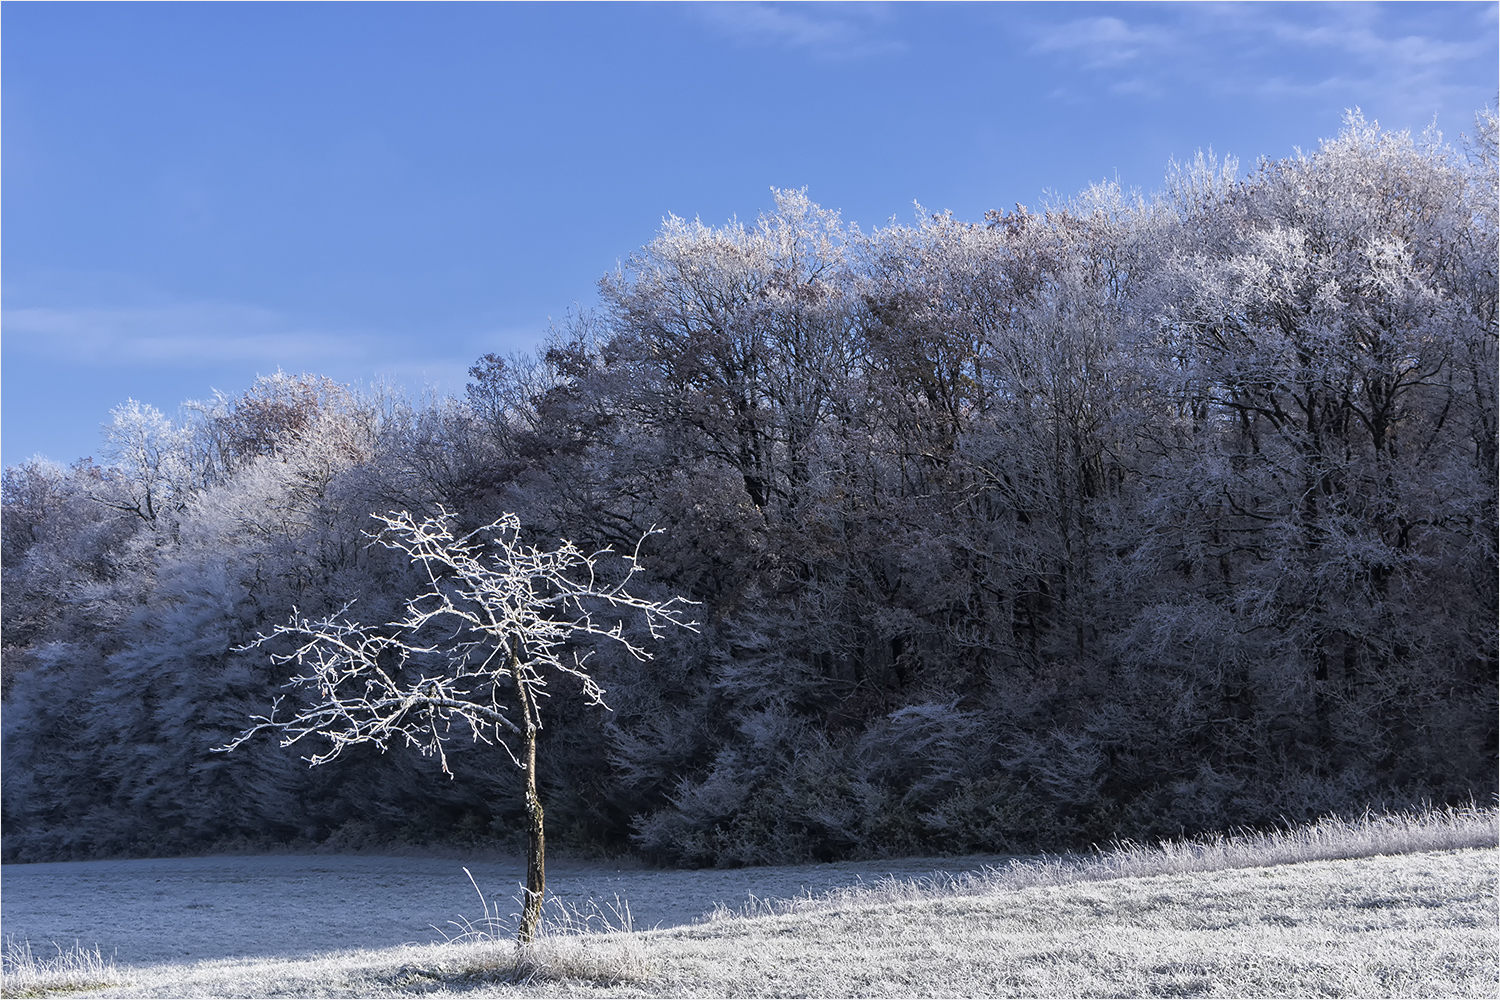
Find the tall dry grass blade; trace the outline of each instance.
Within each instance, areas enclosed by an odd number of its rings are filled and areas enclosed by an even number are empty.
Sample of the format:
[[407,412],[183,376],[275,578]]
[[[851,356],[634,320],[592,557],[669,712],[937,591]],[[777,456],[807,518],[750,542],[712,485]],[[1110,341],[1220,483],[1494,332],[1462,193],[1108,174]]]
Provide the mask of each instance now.
[[106,959],[97,947],[89,949],[76,942],[70,950],[54,943],[55,957],[35,954],[28,939],[23,938],[19,941],[7,934],[0,958],[0,997],[21,997],[40,996],[50,992],[92,990],[120,984],[122,980],[112,958]]
[[[483,915],[477,923],[467,917],[451,922],[457,933],[442,932],[449,942],[464,949],[461,960],[446,972],[450,976],[495,978],[506,981],[575,980],[609,984],[644,979],[649,971],[628,904],[617,896],[610,905],[592,901],[583,909],[556,898],[549,899],[535,938],[526,944],[514,940],[514,921],[502,918],[498,904],[493,904],[485,897],[467,868],[463,868],[480,899]],[[437,975],[423,970],[411,969],[414,974]]]

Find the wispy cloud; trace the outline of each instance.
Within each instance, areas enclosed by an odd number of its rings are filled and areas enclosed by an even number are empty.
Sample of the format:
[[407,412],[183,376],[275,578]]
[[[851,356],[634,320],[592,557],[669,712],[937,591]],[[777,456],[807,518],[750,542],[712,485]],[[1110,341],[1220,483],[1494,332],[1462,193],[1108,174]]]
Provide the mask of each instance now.
[[1493,32],[1478,33],[1462,41],[1405,31],[1401,26],[1382,21],[1377,10],[1356,6],[1341,10],[1341,5],[1331,5],[1320,23],[1299,23],[1284,16],[1256,18],[1254,25],[1268,42],[1300,50],[1309,57],[1308,70],[1293,76],[1252,83],[1249,89],[1278,96],[1344,90],[1399,100],[1430,113],[1445,104],[1452,88],[1448,85],[1453,67],[1471,60],[1492,59],[1495,49]]
[[467,368],[479,353],[510,343],[523,344],[534,338],[534,331],[487,329],[435,337],[411,331],[321,328],[267,308],[235,303],[201,301],[149,305],[6,308],[3,313],[5,353],[102,369],[151,367],[156,370],[237,370],[252,374],[277,370],[311,371],[340,378],[385,378],[415,391],[434,386],[461,393]]
[[309,329],[270,309],[240,304],[213,302],[189,302],[144,306],[59,308],[40,306],[5,309],[3,315],[6,350],[99,365],[150,364],[189,366],[273,360],[284,367],[305,367],[333,359],[364,358],[375,354],[382,338],[369,332]]
[[1095,17],[1075,20],[1040,30],[1033,46],[1034,51],[1046,53],[1067,53],[1076,56],[1085,69],[1105,69],[1119,67],[1138,61],[1142,56],[1171,48],[1178,41],[1174,32],[1157,27],[1133,27],[1118,17]]
[[1265,99],[1336,96],[1353,104],[1380,104],[1411,120],[1427,117],[1439,110],[1468,112],[1475,99],[1459,67],[1495,59],[1495,5],[1430,5],[1428,18],[1400,5],[1333,4],[1316,5],[1196,4],[1123,8],[1113,16],[1080,18],[1049,24],[1034,20],[1030,26],[1032,52],[1059,60],[1093,81],[1092,89],[1153,99],[1190,87]]
[[879,30],[891,20],[883,4],[806,4],[786,5],[758,2],[697,4],[692,7],[694,14],[720,34],[742,44],[764,46],[802,52],[819,58],[850,59],[898,53],[906,49],[905,43],[898,39],[883,36]]

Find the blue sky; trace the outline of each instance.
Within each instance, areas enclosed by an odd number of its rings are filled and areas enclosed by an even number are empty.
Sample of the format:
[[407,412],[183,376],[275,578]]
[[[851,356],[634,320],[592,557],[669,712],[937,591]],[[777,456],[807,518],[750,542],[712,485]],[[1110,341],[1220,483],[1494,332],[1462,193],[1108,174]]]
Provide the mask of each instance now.
[[481,352],[530,349],[573,304],[590,305],[598,277],[650,238],[667,212],[717,223],[769,209],[771,187],[796,187],[865,228],[913,218],[914,203],[978,221],[986,210],[1069,195],[1102,178],[1154,191],[1168,161],[1210,147],[1249,166],[1337,134],[1345,109],[1357,106],[1386,127],[1419,131],[1435,122],[1452,141],[1497,94],[1497,20],[1495,3],[1367,4],[148,4],[12,3],[0,9],[0,107],[3,111],[3,242],[0,246],[0,461],[97,455],[107,411],[131,396],[173,413],[181,400],[244,390],[258,373],[311,371],[362,384],[378,379],[461,394],[467,368]]

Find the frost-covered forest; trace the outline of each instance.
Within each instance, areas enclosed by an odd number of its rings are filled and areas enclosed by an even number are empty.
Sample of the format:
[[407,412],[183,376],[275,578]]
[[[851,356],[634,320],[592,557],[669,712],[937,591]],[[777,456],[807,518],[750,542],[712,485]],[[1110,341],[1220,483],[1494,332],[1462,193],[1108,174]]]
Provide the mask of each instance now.
[[753,225],[708,226],[675,218],[601,283],[599,303],[553,331],[538,357],[478,358],[465,400],[355,391],[314,375],[262,377],[245,394],[187,404],[175,419],[132,401],[115,409],[100,462],[12,465],[3,479],[4,859],[13,862],[300,841],[359,848],[398,841],[520,844],[523,779],[502,748],[454,742],[451,781],[429,757],[363,746],[317,769],[269,737],[213,754],[268,707],[294,669],[244,645],[292,615],[327,616],[352,601],[362,622],[392,621],[420,582],[403,555],[370,543],[374,513],[452,511],[471,528],[514,512],[529,540],[631,550],[644,533],[645,597],[695,599],[700,630],[667,633],[644,663],[602,644],[591,662],[611,713],[557,690],[546,705],[539,774],[553,843],[694,867],[940,852],[1024,852],[1429,801],[1487,800],[1495,791],[1497,731],[1497,182],[1495,116],[1483,113],[1459,146],[1382,131],[1357,116],[1314,152],[1239,172],[1208,157],[1170,170],[1161,194],[1145,200],[1104,185],[1041,211],[994,212],[976,224],[941,215],[863,232],[793,191]]

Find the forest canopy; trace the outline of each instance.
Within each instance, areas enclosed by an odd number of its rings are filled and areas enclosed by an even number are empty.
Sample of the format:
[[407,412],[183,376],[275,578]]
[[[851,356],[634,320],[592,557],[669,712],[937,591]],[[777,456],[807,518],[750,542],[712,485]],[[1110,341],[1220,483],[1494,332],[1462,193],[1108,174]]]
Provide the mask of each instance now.
[[235,844],[519,843],[525,829],[521,779],[502,748],[458,741],[451,781],[429,757],[362,746],[315,770],[270,738],[215,755],[280,693],[296,668],[248,645],[296,612],[317,619],[354,603],[363,622],[392,621],[419,582],[410,563],[371,541],[378,514],[451,512],[466,531],[511,514],[529,539],[631,551],[641,536],[639,593],[698,601],[699,630],[664,633],[645,662],[601,643],[589,661],[613,712],[553,699],[538,772],[553,843],[681,865],[730,865],[913,853],[1052,849],[1495,794],[1497,758],[1497,169],[1495,116],[1484,112],[1459,148],[1349,118],[1337,139],[1247,172],[1205,156],[1170,168],[1162,193],[1147,199],[1101,184],[1065,202],[962,222],[944,213],[864,232],[797,191],[776,191],[774,212],[717,227],[675,218],[601,282],[598,304],[551,331],[539,354],[477,359],[465,398],[410,399],[282,373],[168,416],[132,400],[114,409],[102,463],[23,463],[3,470],[4,861],[196,851]]

